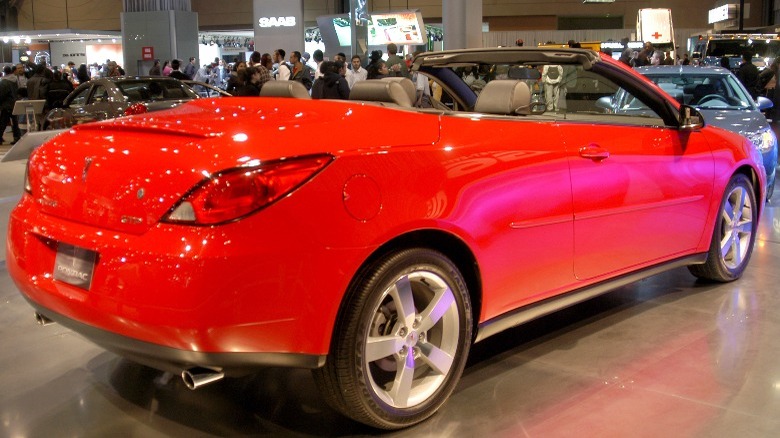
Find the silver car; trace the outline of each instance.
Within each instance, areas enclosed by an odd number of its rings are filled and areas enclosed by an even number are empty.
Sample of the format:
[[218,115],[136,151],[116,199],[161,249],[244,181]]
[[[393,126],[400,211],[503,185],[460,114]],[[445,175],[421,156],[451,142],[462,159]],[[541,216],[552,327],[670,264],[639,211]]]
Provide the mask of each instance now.
[[[767,199],[771,198],[774,186],[778,161],[778,150],[777,139],[766,118],[762,112],[772,107],[772,101],[761,96],[755,102],[743,85],[729,70],[718,67],[673,66],[649,66],[636,69],[650,79],[679,102],[696,107],[704,117],[706,123],[741,134],[749,139],[761,153],[767,176]],[[600,106],[611,111],[624,113],[633,112],[639,114],[647,109],[641,102],[631,99],[629,94],[621,90],[613,96],[603,99]]]
[[46,115],[42,129],[62,129],[73,125],[145,112],[172,108],[183,103],[200,97],[192,88],[177,79],[155,76],[153,77],[136,77],[96,78],[80,85],[65,98],[61,108],[54,108]]

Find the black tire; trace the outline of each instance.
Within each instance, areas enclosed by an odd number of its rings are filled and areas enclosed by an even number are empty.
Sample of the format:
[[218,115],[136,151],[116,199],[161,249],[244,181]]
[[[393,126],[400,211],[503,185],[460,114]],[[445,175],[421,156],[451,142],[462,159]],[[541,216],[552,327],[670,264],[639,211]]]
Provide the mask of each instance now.
[[369,266],[354,282],[335,328],[330,353],[323,368],[314,370],[314,378],[324,398],[334,409],[359,422],[381,429],[398,429],[420,422],[433,415],[453,391],[463,371],[470,347],[472,330],[471,306],[464,280],[456,266],[441,253],[428,249],[416,248],[392,253]]
[[767,202],[771,201],[775,187],[776,179],[769,184],[768,185],[766,191],[766,198]]
[[759,207],[757,203],[754,188],[748,177],[738,174],[733,176],[726,188],[718,213],[706,263],[689,267],[690,272],[699,278],[721,282],[729,282],[739,278],[748,264],[752,251],[757,232]]

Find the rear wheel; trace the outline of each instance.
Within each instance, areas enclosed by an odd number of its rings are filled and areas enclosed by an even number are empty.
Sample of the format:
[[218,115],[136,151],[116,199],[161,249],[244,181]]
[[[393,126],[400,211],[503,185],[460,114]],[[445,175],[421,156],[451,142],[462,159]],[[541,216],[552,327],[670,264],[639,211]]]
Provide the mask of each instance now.
[[715,225],[707,262],[701,265],[694,265],[689,267],[692,274],[701,278],[722,282],[733,281],[741,276],[749,261],[755,240],[758,222],[758,207],[752,184],[746,175],[738,174],[732,178],[727,187],[721,204],[718,217]]
[[448,398],[462,373],[470,346],[472,321],[470,303],[464,281],[456,266],[442,254],[428,249],[410,249],[394,253],[372,265],[355,283],[334,333],[331,351],[323,368],[314,371],[315,380],[326,400],[343,414],[365,424],[384,429],[396,429],[417,423],[431,416]]

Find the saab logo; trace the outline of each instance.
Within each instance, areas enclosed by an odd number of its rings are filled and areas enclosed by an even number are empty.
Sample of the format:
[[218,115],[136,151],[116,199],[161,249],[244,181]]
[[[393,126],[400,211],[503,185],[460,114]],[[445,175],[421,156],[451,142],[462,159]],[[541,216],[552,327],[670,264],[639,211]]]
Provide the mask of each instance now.
[[259,26],[264,28],[271,27],[294,27],[296,24],[296,20],[294,16],[290,16],[286,17],[263,17],[259,18]]

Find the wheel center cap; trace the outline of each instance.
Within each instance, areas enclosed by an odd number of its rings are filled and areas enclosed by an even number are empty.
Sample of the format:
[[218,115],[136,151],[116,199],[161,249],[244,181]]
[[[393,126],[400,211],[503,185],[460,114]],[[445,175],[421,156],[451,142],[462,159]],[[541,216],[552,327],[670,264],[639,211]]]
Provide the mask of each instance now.
[[418,333],[415,331],[411,331],[408,336],[407,335],[406,342],[407,346],[411,347],[417,344],[419,337]]

